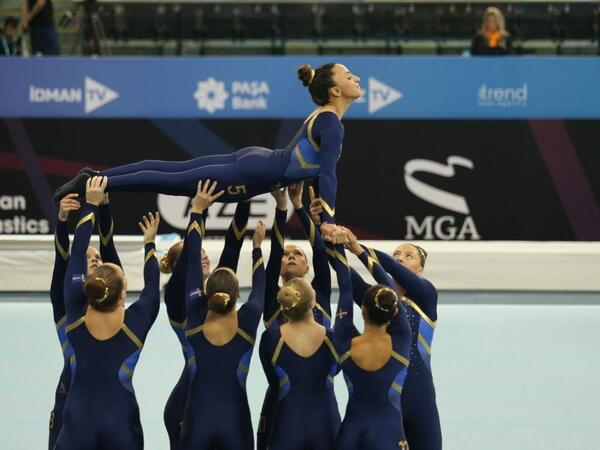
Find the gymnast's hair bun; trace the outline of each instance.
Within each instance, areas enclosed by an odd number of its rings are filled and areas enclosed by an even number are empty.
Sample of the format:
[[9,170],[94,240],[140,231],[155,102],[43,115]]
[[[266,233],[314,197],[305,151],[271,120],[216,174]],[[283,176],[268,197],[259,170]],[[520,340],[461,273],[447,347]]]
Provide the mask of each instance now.
[[305,64],[298,68],[298,77],[301,82],[302,82],[303,86],[308,87],[311,83],[314,77],[315,71],[309,64]]

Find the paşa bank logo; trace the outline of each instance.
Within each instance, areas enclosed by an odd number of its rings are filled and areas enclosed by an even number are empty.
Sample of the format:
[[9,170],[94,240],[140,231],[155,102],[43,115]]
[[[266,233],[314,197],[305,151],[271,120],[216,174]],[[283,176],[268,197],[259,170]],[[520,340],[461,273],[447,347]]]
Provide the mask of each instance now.
[[230,106],[232,110],[268,110],[268,99],[270,92],[270,88],[268,82],[263,80],[238,80],[232,81],[228,90],[225,82],[211,77],[207,79],[202,81],[198,81],[196,90],[193,95],[194,99],[196,100],[198,109],[207,111],[209,114],[213,114],[217,111],[226,109],[228,100],[230,100]]
[[29,102],[34,103],[83,103],[85,114],[88,114],[98,109],[115,100],[119,97],[119,93],[107,86],[89,77],[85,77],[83,89],[79,88],[53,87],[41,87],[33,85],[29,85]]

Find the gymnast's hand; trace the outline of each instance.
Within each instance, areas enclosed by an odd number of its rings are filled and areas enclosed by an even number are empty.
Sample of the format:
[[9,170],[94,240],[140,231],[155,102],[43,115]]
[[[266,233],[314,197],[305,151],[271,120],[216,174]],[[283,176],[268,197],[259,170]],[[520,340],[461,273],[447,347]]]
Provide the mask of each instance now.
[[69,211],[74,211],[80,209],[81,205],[77,199],[79,195],[76,193],[72,193],[62,198],[59,204],[59,208],[58,219],[62,222],[66,222],[68,218]]
[[345,227],[341,226],[340,227],[345,233],[348,241],[344,244],[345,248],[357,256],[361,254],[364,250],[360,245],[356,236],[352,231]]
[[105,191],[104,196],[100,204],[103,205],[107,205],[109,202],[109,193],[106,193]]
[[97,206],[101,203],[104,197],[104,192],[108,182],[108,178],[104,176],[104,177],[95,176],[88,179],[86,183],[86,203]]
[[275,199],[276,201],[276,208],[283,211],[287,211],[288,206],[287,203],[287,198],[285,189],[277,189],[279,190],[272,191],[271,194]]
[[153,243],[155,240],[160,220],[160,216],[157,211],[154,215],[150,212],[142,217],[142,221],[138,223],[139,226],[144,236],[144,244]]
[[265,237],[266,228],[264,222],[260,220],[258,222],[252,238],[254,248],[260,248],[263,241]]
[[343,228],[331,223],[324,223],[320,226],[320,230],[323,240],[335,244],[345,244],[349,241],[346,232]]
[[298,183],[290,185],[287,189],[289,198],[292,204],[295,209],[301,209],[303,206],[302,198],[303,192],[303,186],[305,182],[301,181]]
[[217,185],[217,181],[214,181],[211,185],[211,180],[207,179],[204,183],[201,179],[198,183],[198,187],[197,192],[195,196],[192,200],[192,212],[200,214],[204,212],[204,210],[211,206],[216,200],[224,194],[224,189],[216,193],[215,192]]
[[313,187],[311,185],[309,188],[310,201],[311,199],[310,206],[310,215],[312,220],[314,224],[318,226],[321,224],[321,220],[320,216],[323,210],[322,204],[321,203],[320,198],[317,198]]

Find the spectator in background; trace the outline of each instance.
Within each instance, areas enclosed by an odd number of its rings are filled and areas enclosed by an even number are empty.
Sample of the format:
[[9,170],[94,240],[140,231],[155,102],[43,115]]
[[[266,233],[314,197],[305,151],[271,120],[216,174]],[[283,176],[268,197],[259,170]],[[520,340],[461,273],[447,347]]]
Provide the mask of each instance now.
[[512,53],[512,41],[510,35],[505,29],[505,20],[501,11],[496,7],[488,7],[483,14],[482,26],[479,32],[473,39],[471,46],[471,55],[506,55]]
[[3,31],[0,35],[0,56],[17,56],[21,54],[21,41],[19,37],[17,37],[18,31],[19,19],[13,16],[9,16],[4,19],[3,27]]
[[33,55],[59,55],[59,51],[58,35],[55,27],[52,0],[21,0],[21,8],[23,27],[23,31],[29,31]]

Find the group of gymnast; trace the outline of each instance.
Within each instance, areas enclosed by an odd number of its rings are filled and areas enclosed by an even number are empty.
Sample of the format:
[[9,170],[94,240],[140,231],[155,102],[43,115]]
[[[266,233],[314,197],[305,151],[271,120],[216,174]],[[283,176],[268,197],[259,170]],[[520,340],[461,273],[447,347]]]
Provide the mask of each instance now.
[[[49,450],[141,450],[145,445],[132,378],[147,335],[156,318],[160,307],[159,272],[171,274],[164,288],[164,301],[171,326],[180,341],[184,362],[182,373],[165,406],[164,419],[171,450],[250,450],[255,448],[246,383],[261,316],[266,327],[258,345],[260,359],[268,384],[255,437],[258,450],[441,450],[441,433],[430,363],[432,340],[437,318],[437,290],[422,275],[428,253],[416,244],[400,244],[391,255],[361,245],[350,229],[335,224],[336,168],[344,132],[340,121],[350,104],[362,95],[358,78],[341,64],[330,63],[315,69],[303,65],[297,72],[317,106],[286,148],[275,150],[250,146],[229,155],[203,157],[181,162],[145,161],[98,172],[86,168],[54,194],[59,205],[51,295],[54,319],[65,359],[50,420]],[[191,197],[191,215],[184,237],[158,260],[155,244],[160,219],[158,213],[147,213],[138,224],[144,238],[143,289],[138,300],[126,307],[127,280],[113,242],[114,227],[109,205],[109,192],[160,192]],[[237,269],[250,211],[249,198],[270,191],[277,202],[266,269],[261,251],[266,225],[259,220],[252,237],[252,273],[252,287],[247,301],[236,309],[240,294]],[[206,230],[207,209],[216,201],[237,203],[218,265],[212,270],[202,244]],[[301,247],[284,243],[289,198],[312,248],[313,280],[306,280],[311,265]],[[335,378],[342,371],[350,395],[345,413],[341,418],[333,387]],[[346,251],[355,254],[376,282],[369,285],[349,264]],[[336,315],[331,317],[331,267],[337,277],[339,296]],[[311,185],[309,210],[303,206],[304,180],[318,178],[315,191]],[[72,211],[81,211],[70,247],[67,220]],[[365,327],[361,334],[354,325],[354,304],[359,305]],[[89,245],[97,222],[100,251]]]

